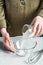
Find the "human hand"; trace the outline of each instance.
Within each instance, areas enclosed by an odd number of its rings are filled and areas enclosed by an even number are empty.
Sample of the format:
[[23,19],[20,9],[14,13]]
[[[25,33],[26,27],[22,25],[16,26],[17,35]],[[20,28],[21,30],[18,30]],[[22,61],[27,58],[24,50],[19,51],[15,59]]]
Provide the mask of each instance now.
[[32,28],[34,36],[39,36],[43,34],[43,18],[39,16],[38,16],[34,18],[31,24],[33,26],[33,30]]
[[10,38],[9,34],[6,30],[6,28],[2,28],[1,31],[1,32],[3,39],[3,43],[8,50],[13,52],[14,50],[10,45]]

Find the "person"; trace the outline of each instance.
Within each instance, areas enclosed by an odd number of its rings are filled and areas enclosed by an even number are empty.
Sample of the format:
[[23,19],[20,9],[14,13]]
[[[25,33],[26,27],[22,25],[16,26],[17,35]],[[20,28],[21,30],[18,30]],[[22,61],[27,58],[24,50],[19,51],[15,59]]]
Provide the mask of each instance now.
[[[17,35],[21,35],[21,29],[22,29],[22,27],[24,24],[30,24],[33,25],[33,32],[35,36],[39,36],[43,34],[43,0],[4,0],[4,1],[3,0],[0,0],[0,32],[1,32],[3,39],[3,43],[9,51],[10,50],[13,51],[13,48],[10,47],[9,42],[10,41],[10,36],[17,36]],[[6,27],[6,26],[8,26]],[[6,25],[7,24],[7,25]]]

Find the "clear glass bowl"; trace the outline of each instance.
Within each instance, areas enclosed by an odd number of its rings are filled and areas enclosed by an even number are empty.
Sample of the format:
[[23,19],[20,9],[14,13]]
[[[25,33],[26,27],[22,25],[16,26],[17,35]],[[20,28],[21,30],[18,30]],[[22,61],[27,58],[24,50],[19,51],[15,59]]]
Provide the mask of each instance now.
[[37,43],[35,40],[33,42],[33,38],[24,39],[23,37],[23,40],[21,36],[21,40],[19,40],[15,43],[14,44],[15,51],[16,55],[20,56],[23,57],[21,56],[26,56],[28,54],[26,53],[31,53],[34,48],[36,47]]
[[[22,29],[22,35],[20,39],[14,43],[15,54],[21,57],[27,56],[27,60],[28,60],[29,56],[32,57],[30,55],[32,54],[33,50],[37,45],[37,43],[35,39],[34,40],[34,36],[32,30],[33,26],[26,24],[25,24]],[[27,62],[27,61],[26,61],[26,62]]]

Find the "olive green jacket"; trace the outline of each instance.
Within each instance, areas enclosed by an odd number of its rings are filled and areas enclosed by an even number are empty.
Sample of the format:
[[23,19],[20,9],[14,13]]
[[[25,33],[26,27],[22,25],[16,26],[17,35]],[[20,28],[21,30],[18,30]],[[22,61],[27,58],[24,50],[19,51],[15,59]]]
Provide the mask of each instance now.
[[[43,17],[43,0],[3,0],[5,1],[1,0],[0,1],[0,28],[6,28],[6,24],[7,22],[7,26],[8,32],[9,32],[11,36],[20,35],[21,35],[22,31],[22,26],[25,24],[30,24],[33,19],[35,16],[39,16]],[[6,18],[5,19],[5,17],[6,17]]]

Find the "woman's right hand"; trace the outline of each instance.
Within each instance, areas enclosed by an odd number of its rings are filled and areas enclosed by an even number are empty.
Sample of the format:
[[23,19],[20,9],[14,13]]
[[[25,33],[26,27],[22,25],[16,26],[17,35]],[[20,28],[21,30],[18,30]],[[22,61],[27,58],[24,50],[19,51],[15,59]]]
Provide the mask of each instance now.
[[3,28],[2,27],[1,32],[3,39],[3,43],[8,50],[14,52],[14,50],[10,45],[10,38],[9,34],[6,29],[7,28]]

